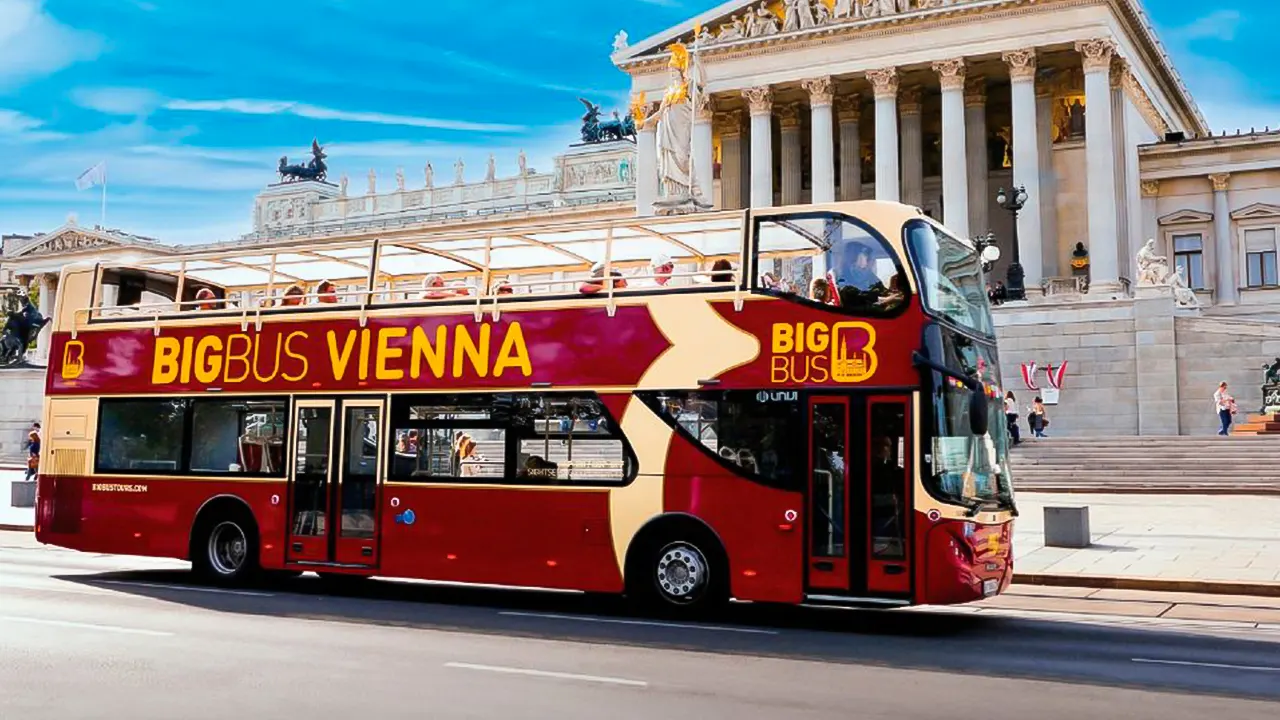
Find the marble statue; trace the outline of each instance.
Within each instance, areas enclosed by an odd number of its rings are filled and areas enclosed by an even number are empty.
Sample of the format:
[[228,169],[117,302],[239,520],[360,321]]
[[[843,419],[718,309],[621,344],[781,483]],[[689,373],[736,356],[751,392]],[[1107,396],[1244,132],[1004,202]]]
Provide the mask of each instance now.
[[1172,287],[1173,291],[1174,300],[1178,307],[1185,308],[1200,308],[1198,298],[1194,291],[1187,286],[1182,276],[1181,268],[1177,268],[1166,277],[1166,283]]
[[658,110],[644,122],[646,126],[656,125],[658,172],[661,198],[654,206],[659,212],[667,214],[686,212],[708,207],[697,195],[691,148],[693,121],[692,95],[700,90],[700,69],[684,44],[676,42],[670,47],[669,84]]
[[757,15],[749,6],[743,16],[743,33],[745,37],[757,37],[759,33],[757,26],[758,19]]
[[517,160],[518,164],[519,175],[523,177],[528,175],[527,158],[522,148],[519,152]]
[[727,23],[721,27],[716,39],[717,42],[722,42],[744,38],[745,23],[741,17],[734,17],[731,22]]
[[[783,31],[788,32],[812,28],[815,24],[812,4],[815,0],[784,0],[784,18]],[[817,0],[820,4],[822,0]]]
[[465,165],[462,159],[461,158],[454,164],[455,173],[455,177],[454,181],[456,185],[461,185],[465,183]]
[[405,177],[403,167],[398,167],[395,175],[396,183],[396,188],[398,192],[405,192]]
[[844,19],[853,18],[856,5],[860,10],[861,4],[861,0],[835,0],[833,15],[838,19]]
[[1155,239],[1148,239],[1137,254],[1138,276],[1138,284],[1149,286],[1166,284],[1169,273],[1168,259],[1164,256],[1156,254]]
[[815,26],[823,26],[832,22],[832,16],[831,11],[823,0],[815,0],[814,5],[814,22]]
[[339,188],[339,192],[341,197],[346,197],[348,192],[348,184],[349,180],[348,175],[344,173],[340,179]]
[[488,159],[486,169],[485,181],[491,183],[495,181],[496,177],[496,163],[494,155],[491,153]]
[[708,45],[718,41],[718,37],[712,35],[708,27],[703,26],[697,34],[696,37],[696,42],[700,45]]
[[425,183],[425,188],[430,191],[433,188],[434,178],[434,171],[431,163],[427,162],[424,169]]
[[613,41],[613,51],[617,52],[629,48],[628,36],[627,31],[623,30],[618,32]]
[[767,2],[761,2],[760,6],[755,9],[757,37],[765,37],[778,34],[779,30],[778,19],[776,15],[768,9]]
[[376,195],[376,174],[375,170],[371,168],[368,174],[368,189],[367,191],[369,195]]

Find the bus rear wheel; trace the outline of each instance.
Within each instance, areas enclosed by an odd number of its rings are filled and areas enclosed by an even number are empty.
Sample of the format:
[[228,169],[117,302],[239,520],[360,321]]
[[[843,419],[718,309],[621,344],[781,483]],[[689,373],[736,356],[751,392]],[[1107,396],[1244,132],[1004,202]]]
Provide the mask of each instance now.
[[216,518],[205,524],[205,531],[199,534],[192,553],[193,567],[199,575],[212,582],[226,585],[241,584],[251,579],[258,571],[257,533],[252,523],[239,516]]

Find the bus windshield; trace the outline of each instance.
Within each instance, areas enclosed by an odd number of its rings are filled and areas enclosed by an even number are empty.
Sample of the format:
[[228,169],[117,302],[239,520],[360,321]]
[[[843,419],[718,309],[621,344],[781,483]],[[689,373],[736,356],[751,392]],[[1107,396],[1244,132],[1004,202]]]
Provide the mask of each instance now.
[[972,246],[949,235],[923,220],[909,222],[906,229],[906,237],[924,304],[928,311],[961,327],[988,337],[994,336],[994,329],[984,284],[981,260]]
[[988,432],[982,436],[974,436],[970,422],[970,388],[953,378],[941,377],[940,386],[935,389],[933,421],[932,474],[926,480],[936,496],[970,506],[997,506],[1005,509],[1013,505],[1008,458],[1009,441],[1000,389],[999,367],[994,345],[974,340],[952,332],[943,331],[943,350],[944,364],[967,376],[980,378],[988,400]]

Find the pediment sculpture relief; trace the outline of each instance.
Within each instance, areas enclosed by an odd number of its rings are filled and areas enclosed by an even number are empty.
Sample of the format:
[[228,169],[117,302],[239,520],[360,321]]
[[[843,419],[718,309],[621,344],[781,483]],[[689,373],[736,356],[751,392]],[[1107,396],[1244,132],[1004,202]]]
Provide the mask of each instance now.
[[113,244],[103,239],[78,233],[63,233],[34,247],[23,255],[34,256],[74,252],[107,246]]
[[967,4],[976,0],[783,0],[780,10],[776,12],[769,8],[770,3],[766,1],[749,4],[739,13],[731,15],[715,28],[701,27],[693,40],[699,47],[740,40],[761,38],[807,30],[845,22],[889,17],[924,10]]

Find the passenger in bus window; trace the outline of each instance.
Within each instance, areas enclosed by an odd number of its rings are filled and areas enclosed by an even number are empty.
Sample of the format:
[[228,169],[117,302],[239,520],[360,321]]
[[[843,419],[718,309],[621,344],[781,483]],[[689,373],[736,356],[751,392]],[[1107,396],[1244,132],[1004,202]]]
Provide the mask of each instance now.
[[712,270],[711,281],[714,283],[729,283],[734,282],[735,276],[732,263],[725,259],[721,259],[714,262],[711,269]]
[[286,307],[299,306],[303,304],[305,297],[305,290],[300,284],[292,284],[285,291],[282,298],[281,305]]
[[[582,294],[597,294],[605,289],[604,272],[605,266],[603,262],[597,262],[592,266],[590,278],[581,284],[579,289]],[[613,279],[612,283],[615,290],[627,288],[627,283],[619,270],[612,270],[610,274]]]
[[198,303],[197,308],[200,310],[213,310],[217,309],[219,304],[213,291],[208,288],[200,288],[196,293],[195,298]]
[[824,304],[834,304],[833,302],[835,295],[827,278],[822,277],[812,279],[809,294],[810,299],[816,302]]
[[422,291],[420,295],[420,299],[441,299],[450,297],[454,295],[446,288],[444,278],[437,274],[432,274],[424,278],[422,285]]
[[321,304],[335,304],[339,302],[335,285],[330,280],[323,280],[317,287],[317,302]]

